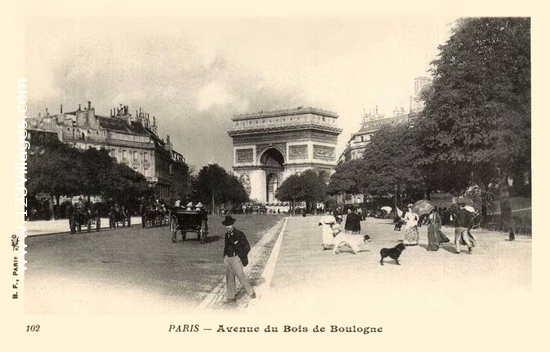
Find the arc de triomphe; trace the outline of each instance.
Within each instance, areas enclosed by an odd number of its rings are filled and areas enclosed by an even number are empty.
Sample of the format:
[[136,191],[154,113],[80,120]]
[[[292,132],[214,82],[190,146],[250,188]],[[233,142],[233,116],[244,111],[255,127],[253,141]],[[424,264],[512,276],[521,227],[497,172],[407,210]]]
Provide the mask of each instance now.
[[265,203],[276,202],[275,192],[281,183],[290,175],[310,169],[314,169],[328,181],[329,176],[333,173],[337,158],[335,150],[339,135],[343,130],[337,126],[338,114],[315,108],[300,108],[236,115],[232,118],[233,128],[228,133],[233,139],[234,158],[233,167],[235,175],[241,180],[249,193],[250,199]]

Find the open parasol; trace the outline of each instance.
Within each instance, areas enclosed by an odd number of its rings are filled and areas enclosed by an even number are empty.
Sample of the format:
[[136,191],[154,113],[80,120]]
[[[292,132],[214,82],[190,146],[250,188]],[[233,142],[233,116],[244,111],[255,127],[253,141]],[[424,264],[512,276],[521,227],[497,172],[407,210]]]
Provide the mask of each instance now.
[[430,203],[426,200],[419,200],[413,204],[412,211],[414,213],[415,213],[420,216],[427,214],[429,214],[435,207]]

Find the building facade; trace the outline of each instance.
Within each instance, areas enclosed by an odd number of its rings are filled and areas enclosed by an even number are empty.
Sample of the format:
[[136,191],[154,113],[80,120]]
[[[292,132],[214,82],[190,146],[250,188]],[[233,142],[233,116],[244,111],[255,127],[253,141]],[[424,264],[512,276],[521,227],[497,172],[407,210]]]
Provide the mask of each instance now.
[[426,90],[431,86],[431,80],[426,77],[417,77],[414,82],[414,95],[410,101],[410,106],[408,114],[403,108],[394,110],[392,115],[386,116],[377,112],[364,114],[360,129],[352,135],[345,148],[339,158],[338,163],[362,158],[366,147],[370,142],[373,135],[381,128],[388,125],[409,124],[413,124],[415,119],[419,117],[424,106],[423,95]]
[[183,155],[174,150],[169,137],[165,141],[157,135],[157,126],[155,117],[150,118],[149,114],[139,109],[133,117],[129,112],[127,106],[111,109],[109,116],[96,115],[94,107],[88,101],[88,106],[83,109],[80,104],[77,110],[64,112],[62,105],[58,114],[50,114],[47,110],[43,116],[31,117],[27,119],[28,132],[32,140],[32,134],[44,131],[57,134],[57,138],[61,141],[76,148],[85,150],[89,148],[104,149],[117,161],[126,165],[145,176],[151,190],[156,197],[167,200],[171,200],[175,197],[174,190],[179,183],[187,184],[187,167]]
[[285,179],[291,175],[310,169],[314,169],[328,181],[338,160],[335,152],[338,137],[342,130],[337,125],[338,116],[336,113],[310,107],[306,108],[299,107],[294,109],[260,112],[253,114],[236,115],[232,118],[233,128],[228,133],[233,140],[233,169],[236,176],[240,179],[252,200],[264,203],[276,203],[275,192]]

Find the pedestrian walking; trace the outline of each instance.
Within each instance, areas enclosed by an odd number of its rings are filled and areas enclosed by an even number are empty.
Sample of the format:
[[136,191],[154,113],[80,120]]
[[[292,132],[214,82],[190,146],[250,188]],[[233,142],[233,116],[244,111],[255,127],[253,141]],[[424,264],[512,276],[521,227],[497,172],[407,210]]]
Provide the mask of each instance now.
[[327,210],[324,216],[320,219],[319,226],[322,226],[322,244],[323,250],[328,250],[332,248],[333,244],[333,240],[332,225],[336,223],[336,220],[334,216],[330,215],[329,211]]
[[427,251],[438,251],[440,244],[449,242],[450,241],[441,230],[441,226],[442,220],[436,207],[430,213],[428,217],[428,227],[427,231],[428,243]]
[[411,246],[418,245],[419,239],[419,235],[417,225],[418,225],[419,217],[417,214],[412,212],[412,204],[408,204],[406,212],[403,219],[405,223],[405,234],[403,244],[407,246]]
[[250,250],[250,245],[244,233],[241,231],[234,228],[235,219],[227,215],[222,223],[226,228],[224,252],[224,264],[226,271],[227,295],[227,303],[236,303],[236,282],[235,278],[238,278],[246,292],[250,295],[251,298],[256,298],[256,294],[244,272],[244,267],[248,265],[248,254]]
[[345,231],[354,234],[360,234],[361,226],[360,221],[361,223],[361,219],[360,217],[357,213],[355,208],[353,207],[349,209],[348,208],[348,213],[346,217],[345,227]]
[[475,238],[471,235],[470,230],[473,224],[471,215],[465,208],[465,201],[461,196],[457,202],[457,206],[453,207],[452,212],[455,223],[455,237],[454,241],[455,245],[455,253],[460,255],[461,251],[461,245],[466,245],[468,249],[468,253],[471,254],[476,243]]

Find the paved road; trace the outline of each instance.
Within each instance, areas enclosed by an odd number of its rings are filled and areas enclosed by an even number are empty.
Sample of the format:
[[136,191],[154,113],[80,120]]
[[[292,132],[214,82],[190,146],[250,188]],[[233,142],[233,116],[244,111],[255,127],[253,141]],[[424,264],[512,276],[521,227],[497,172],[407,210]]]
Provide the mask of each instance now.
[[[27,246],[25,279],[26,285],[25,293],[26,313],[31,314],[166,314],[186,313],[196,308],[206,299],[210,300],[209,308],[220,307],[220,299],[212,299],[211,292],[224,279],[223,254],[223,234],[225,229],[221,224],[221,217],[212,215],[209,219],[210,232],[206,244],[201,244],[194,233],[188,234],[186,241],[182,243],[180,233],[176,243],[172,243],[169,226],[144,228],[140,225],[112,230],[102,230],[98,232],[70,234],[66,233],[27,237],[26,242]],[[257,272],[262,268],[262,259],[268,257],[271,249],[262,236],[279,220],[279,216],[252,216],[236,216],[239,224],[246,227],[249,240],[257,252],[267,244],[267,248],[258,255],[248,268]],[[50,231],[54,231],[57,226],[49,222]],[[246,225],[252,222],[256,228]]]

